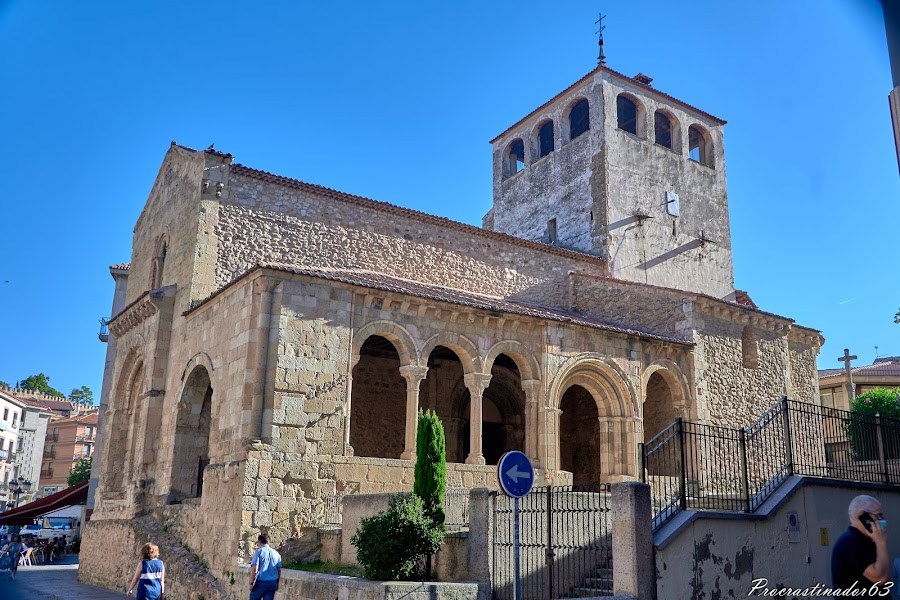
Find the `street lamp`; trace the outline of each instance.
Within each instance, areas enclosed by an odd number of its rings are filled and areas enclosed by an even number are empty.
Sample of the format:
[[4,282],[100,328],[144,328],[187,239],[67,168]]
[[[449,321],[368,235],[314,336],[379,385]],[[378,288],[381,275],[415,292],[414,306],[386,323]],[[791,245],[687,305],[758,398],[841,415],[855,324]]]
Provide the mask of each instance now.
[[15,494],[15,503],[14,507],[18,507],[19,498],[21,494],[26,493],[31,490],[32,483],[20,475],[17,479],[13,479],[9,481],[8,485],[10,493]]

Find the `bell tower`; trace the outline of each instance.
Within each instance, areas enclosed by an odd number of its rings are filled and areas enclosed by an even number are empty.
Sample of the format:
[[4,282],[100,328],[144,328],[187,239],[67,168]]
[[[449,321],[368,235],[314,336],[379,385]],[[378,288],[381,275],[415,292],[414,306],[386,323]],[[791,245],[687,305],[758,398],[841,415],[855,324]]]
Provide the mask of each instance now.
[[611,277],[702,293],[728,300],[735,298],[724,157],[723,120],[657,90],[648,75],[627,76],[601,65],[524,117],[491,141],[493,152],[493,205],[482,221],[485,228],[602,257],[608,260]]

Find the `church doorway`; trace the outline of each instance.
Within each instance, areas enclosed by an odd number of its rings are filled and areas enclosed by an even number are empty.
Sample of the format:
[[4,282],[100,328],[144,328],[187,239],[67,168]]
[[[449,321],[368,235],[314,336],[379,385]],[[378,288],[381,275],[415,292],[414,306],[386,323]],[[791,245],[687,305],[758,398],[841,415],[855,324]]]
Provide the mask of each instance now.
[[599,413],[595,402],[589,391],[580,385],[572,385],[563,394],[560,404],[559,438],[560,442],[560,469],[573,473],[573,484],[578,485],[594,483],[600,481],[600,448]]
[[355,456],[399,459],[404,449],[406,410],[406,381],[400,372],[401,360],[397,349],[391,341],[382,336],[372,335],[366,339],[360,350],[360,357],[352,372],[350,431],[350,443]]
[[211,408],[213,396],[213,390],[207,368],[198,365],[188,377],[179,403],[173,457],[171,487],[169,503],[177,503],[187,498],[200,497],[202,493],[203,473],[209,462],[209,455],[211,420]]

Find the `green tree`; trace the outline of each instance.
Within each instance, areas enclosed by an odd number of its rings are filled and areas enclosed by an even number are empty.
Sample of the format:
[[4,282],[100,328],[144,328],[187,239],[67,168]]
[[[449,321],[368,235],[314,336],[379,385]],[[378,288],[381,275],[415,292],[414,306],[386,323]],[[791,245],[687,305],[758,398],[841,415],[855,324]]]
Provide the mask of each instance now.
[[[431,520],[435,528],[443,536],[445,519],[444,498],[446,487],[446,457],[445,436],[442,424],[438,416],[432,411],[420,411],[418,415],[416,449],[417,453],[414,475],[413,493],[422,500],[426,516]],[[431,553],[426,558],[426,577],[431,578]]]
[[5,389],[10,389],[11,387],[9,384],[4,381],[0,381],[0,388]]
[[900,458],[900,399],[900,388],[889,389],[878,387],[867,391],[854,398],[851,407],[851,414],[846,421],[845,426],[854,460],[876,460],[879,456],[875,434],[875,415],[880,415],[882,423],[882,439],[887,459]]
[[69,396],[69,400],[78,404],[93,405],[94,401],[92,390],[88,386],[83,386],[80,388],[76,388],[72,390]]
[[21,381],[19,386],[20,388],[35,391],[42,392],[46,394],[56,396],[65,399],[65,395],[50,386],[49,383],[50,378],[41,372],[40,374],[27,377],[25,380]]
[[90,478],[91,469],[92,463],[92,456],[79,458],[74,464],[72,470],[69,475],[67,483],[70,487],[89,480]]
[[350,541],[357,550],[357,559],[364,569],[367,578],[375,580],[409,580],[420,579],[426,557],[438,551],[444,535],[426,514],[422,500],[416,494],[395,494],[390,497],[388,510],[363,519]]
[[898,310],[894,317],[894,322],[898,324],[900,324],[900,310]]

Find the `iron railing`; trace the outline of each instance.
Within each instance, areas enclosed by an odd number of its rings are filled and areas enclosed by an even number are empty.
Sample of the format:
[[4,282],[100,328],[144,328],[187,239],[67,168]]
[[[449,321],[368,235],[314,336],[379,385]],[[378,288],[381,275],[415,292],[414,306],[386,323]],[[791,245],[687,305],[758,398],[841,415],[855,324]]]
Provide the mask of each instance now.
[[789,475],[799,475],[900,485],[900,421],[824,407],[783,398],[747,428],[736,429],[700,424],[679,419],[642,446],[643,480],[651,486],[655,529],[680,510],[755,511]]
[[327,527],[340,527],[342,523],[342,500],[345,494],[337,494],[335,495],[329,495],[324,498],[325,502],[325,506],[324,525]]
[[[536,487],[520,501],[520,585],[522,600],[545,600],[549,598],[582,597],[612,595],[612,558],[609,484]],[[514,499],[494,491],[494,554],[493,597],[497,600],[512,600],[514,596]]]

